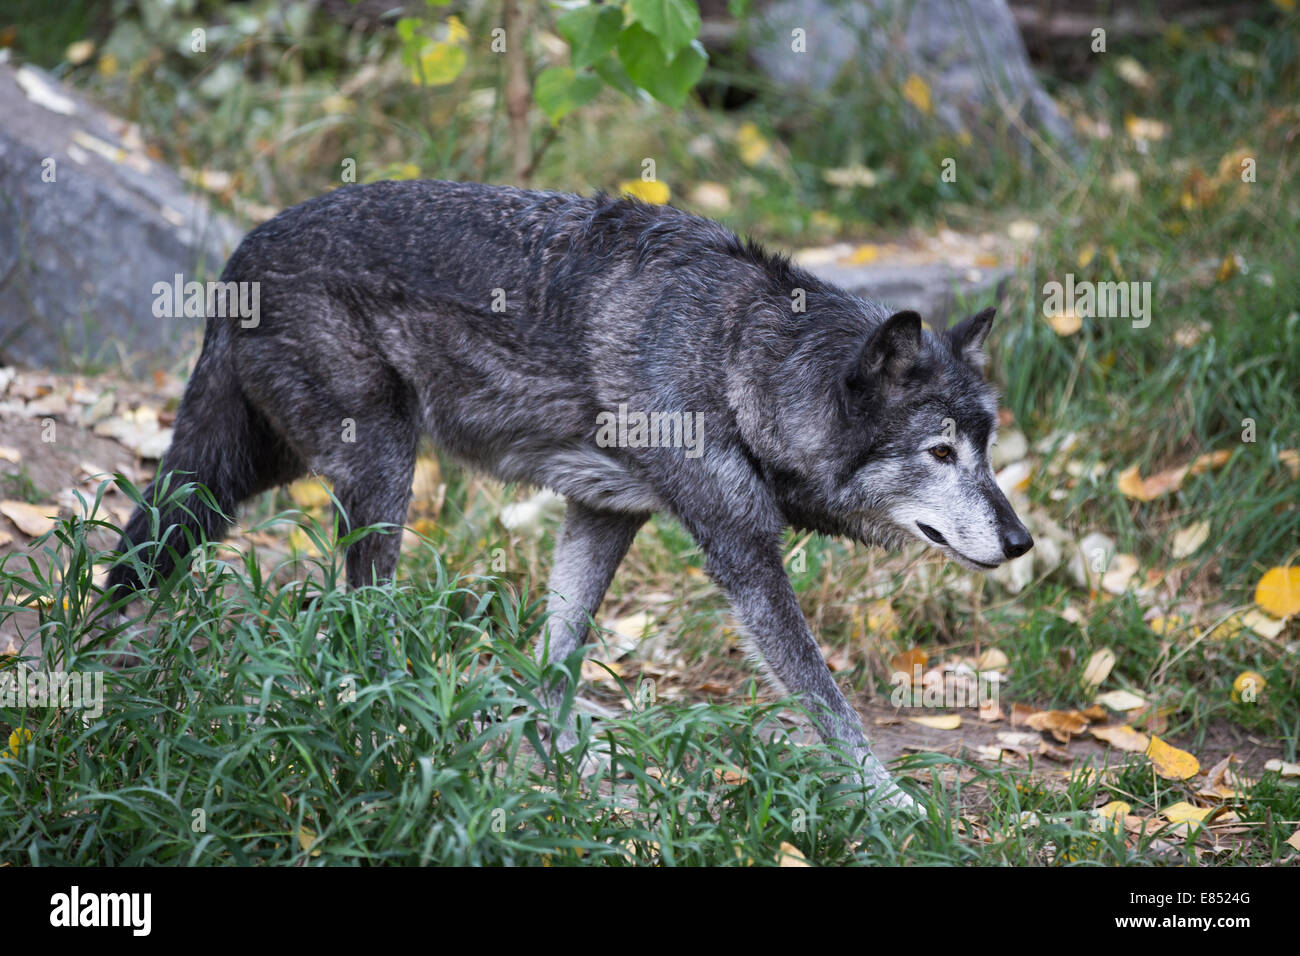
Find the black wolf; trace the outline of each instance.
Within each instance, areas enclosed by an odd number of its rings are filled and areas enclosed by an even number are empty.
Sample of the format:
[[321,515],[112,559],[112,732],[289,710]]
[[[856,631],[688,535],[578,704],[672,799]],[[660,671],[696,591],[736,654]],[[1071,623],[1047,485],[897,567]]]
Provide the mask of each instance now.
[[[716,224],[675,209],[601,195],[592,198],[465,183],[421,181],[348,186],[285,211],[247,235],[222,273],[223,284],[258,283],[259,316],[208,315],[203,347],[176,418],[174,439],[160,473],[187,473],[210,489],[220,513],[197,500],[162,517],[169,543],[183,553],[190,539],[221,537],[242,500],[310,472],[330,477],[350,527],[404,523],[419,440],[427,434],[446,452],[504,481],[544,486],[566,497],[567,512],[555,555],[548,632],[539,652],[563,660],[576,650],[638,528],[655,512],[669,513],[692,534],[778,685],[809,703],[824,737],[843,744],[881,799],[909,804],[871,753],[859,720],[827,670],[783,568],[780,540],[788,525],[887,546],[919,538],[968,568],[987,569],[1028,550],[1033,542],[993,480],[988,455],[996,427],[996,400],[982,373],[992,308],[935,335],[914,312],[894,312],[844,292]],[[347,549],[350,586],[392,578],[400,551],[397,534],[372,534]],[[162,552],[144,582],[122,561],[112,571],[109,583],[138,589],[174,569],[173,556]],[[124,532],[122,551],[147,538],[148,516],[137,512]]]

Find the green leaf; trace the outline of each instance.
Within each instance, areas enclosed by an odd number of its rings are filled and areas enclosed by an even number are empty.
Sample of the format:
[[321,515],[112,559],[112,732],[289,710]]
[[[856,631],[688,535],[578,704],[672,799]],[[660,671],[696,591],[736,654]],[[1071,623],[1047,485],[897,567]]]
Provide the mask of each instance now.
[[448,43],[434,43],[425,47],[419,55],[418,66],[411,71],[411,79],[413,83],[433,86],[453,83],[463,71],[467,63],[467,52],[458,46]]
[[657,37],[666,60],[671,60],[696,38],[701,27],[701,19],[695,0],[631,0],[630,5],[636,20],[648,31]]
[[567,67],[552,67],[541,71],[534,84],[534,99],[553,124],[557,123],[568,113],[593,99],[604,88],[600,78],[590,73],[579,74]]
[[623,15],[620,8],[607,5],[589,5],[571,11],[558,19],[556,28],[570,45],[573,68],[578,69],[593,65],[613,50],[622,27]]
[[675,108],[683,106],[690,91],[702,76],[707,64],[707,55],[698,41],[693,41],[670,60],[666,59],[658,39],[639,24],[633,24],[623,31],[618,44],[619,57],[631,80],[656,99]]
[[606,57],[594,65],[593,69],[608,85],[631,97],[635,97],[641,94],[641,90],[628,76],[622,65],[612,55]]

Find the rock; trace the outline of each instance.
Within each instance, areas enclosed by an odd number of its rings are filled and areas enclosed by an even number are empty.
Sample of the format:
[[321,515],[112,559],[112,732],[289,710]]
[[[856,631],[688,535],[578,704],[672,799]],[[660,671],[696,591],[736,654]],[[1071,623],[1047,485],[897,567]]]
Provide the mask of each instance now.
[[959,269],[945,263],[910,264],[882,261],[865,265],[850,265],[833,262],[812,262],[805,265],[814,274],[856,295],[902,309],[913,309],[936,328],[942,328],[975,309],[958,310],[958,297],[967,302],[984,302],[997,297],[1002,284],[1011,274],[1011,268]]
[[141,359],[147,367],[168,364],[195,351],[202,335],[202,320],[154,317],[152,284],[171,281],[178,272],[188,280],[214,278],[239,238],[240,230],[226,218],[209,211],[172,171],[146,155],[132,126],[91,106],[84,98],[36,68],[0,63],[0,205],[0,361],[54,367],[97,357]]
[[[1021,36],[1006,0],[868,0],[836,4],[835,0],[780,0],[757,9],[753,57],[759,69],[781,87],[819,91],[827,89],[846,66],[853,63],[867,82],[877,82],[887,63],[901,79],[914,72],[929,85],[935,114],[951,130],[971,129],[972,120],[980,113],[998,114],[1000,126],[1002,113],[1015,114],[1028,126],[1066,143],[1072,139],[1068,123],[1033,75]],[[792,51],[792,30],[806,30],[806,53]]]

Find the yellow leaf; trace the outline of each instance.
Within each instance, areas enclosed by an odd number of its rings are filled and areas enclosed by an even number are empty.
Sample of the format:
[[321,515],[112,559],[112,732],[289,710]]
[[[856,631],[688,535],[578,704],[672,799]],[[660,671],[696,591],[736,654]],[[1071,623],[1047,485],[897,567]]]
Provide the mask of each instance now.
[[298,840],[303,851],[306,852],[310,851],[311,857],[320,857],[321,850],[311,850],[312,846],[317,842],[317,835],[311,830],[304,826],[300,826],[298,830]]
[[960,715],[953,714],[951,715],[942,715],[915,717],[908,718],[913,722],[933,729],[946,730],[957,730],[962,724],[962,719]]
[[779,863],[780,867],[809,867],[811,865],[797,847],[787,842],[782,842],[780,845]]
[[1097,250],[1096,244],[1089,242],[1079,252],[1077,256],[1077,264],[1079,268],[1085,268],[1093,259]]
[[1216,277],[1218,282],[1226,282],[1239,272],[1239,257],[1233,254],[1229,254],[1224,257],[1220,264],[1216,273]]
[[1135,730],[1129,725],[1094,727],[1089,729],[1092,735],[1119,749],[1131,752],[1145,753],[1149,746],[1151,738]]
[[736,138],[737,146],[740,157],[745,164],[752,167],[758,165],[768,158],[771,152],[771,146],[755,123],[746,121],[737,130]]
[[119,68],[119,62],[115,56],[111,54],[103,54],[96,65],[99,73],[106,78],[114,76],[117,72]]
[[854,250],[845,260],[848,264],[856,265],[869,264],[876,261],[879,257],[880,250],[878,246],[869,243],[857,246]]
[[1082,327],[1082,319],[1072,309],[1045,317],[1047,323],[1059,337],[1069,337],[1079,332]]
[[1278,459],[1279,463],[1283,464],[1291,471],[1293,478],[1300,478],[1300,450],[1294,449],[1284,449],[1278,453]]
[[11,732],[8,739],[8,751],[0,755],[3,758],[17,757],[22,746],[33,738],[33,732],[24,728],[19,728]]
[[307,478],[296,481],[288,487],[288,492],[291,499],[303,511],[311,511],[325,508],[331,504],[331,500],[326,489],[331,486],[327,480],[315,478]]
[[448,41],[455,44],[459,44],[469,38],[469,31],[461,19],[458,16],[450,15],[447,21]]
[[652,204],[665,204],[670,200],[671,191],[667,184],[657,180],[647,181],[638,179],[621,182],[619,186],[621,194]]
[[1255,600],[1259,607],[1274,617],[1281,618],[1300,612],[1300,566],[1273,567],[1263,575],[1256,587]]
[[1160,814],[1174,824],[1190,822],[1201,824],[1205,823],[1207,817],[1214,813],[1217,808],[1198,808],[1184,801],[1180,801],[1161,810]]
[[411,69],[411,82],[417,85],[445,85],[453,82],[463,71],[467,62],[467,52],[455,43],[431,43],[420,52],[419,67]]
[[932,111],[931,92],[928,83],[918,74],[912,73],[903,85],[902,96],[919,111],[924,114],[929,115]]
[[1176,780],[1188,779],[1196,774],[1200,768],[1199,762],[1195,756],[1172,746],[1166,743],[1157,736],[1152,736],[1145,753],[1151,760],[1158,775],[1165,779]]
[[1243,671],[1234,681],[1232,686],[1231,699],[1235,702],[1253,702],[1263,690],[1266,685],[1265,677],[1254,671]]
[[1165,138],[1168,131],[1167,125],[1160,120],[1138,117],[1130,113],[1125,118],[1124,124],[1127,132],[1132,139],[1140,141],[1157,141]]
[[1101,807],[1094,809],[1093,813],[1105,818],[1113,821],[1117,820],[1121,821],[1132,812],[1132,808],[1130,804],[1122,801],[1113,801]]
[[1234,617],[1233,622],[1238,625],[1238,631],[1242,624],[1258,635],[1270,639],[1277,637],[1285,627],[1285,622],[1274,618],[1252,608],[1245,611]]

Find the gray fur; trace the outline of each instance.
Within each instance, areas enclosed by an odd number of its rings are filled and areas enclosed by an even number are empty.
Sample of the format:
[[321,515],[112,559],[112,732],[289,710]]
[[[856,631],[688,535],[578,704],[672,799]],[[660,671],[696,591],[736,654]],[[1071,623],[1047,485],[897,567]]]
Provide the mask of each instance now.
[[[991,309],[941,336],[921,329],[920,320],[847,294],[707,221],[674,209],[599,195],[589,198],[463,183],[387,182],[343,188],[288,210],[249,234],[227,264],[222,281],[260,282],[261,316],[255,327],[210,315],[203,348],[180,408],[163,471],[189,472],[210,488],[225,516],[191,502],[194,519],[178,511],[163,516],[179,553],[190,537],[220,537],[240,500],[311,471],[330,477],[352,527],[405,520],[417,444],[422,433],[465,463],[500,478],[549,487],[569,500],[552,578],[548,654],[558,660],[575,651],[637,529],[653,511],[670,513],[693,535],[775,679],[810,703],[823,735],[850,749],[867,783],[892,802],[908,802],[872,755],[858,718],[830,676],[782,566],[779,540],[788,525],[885,545],[929,539],[917,521],[941,536],[945,552],[971,566],[1002,561],[1002,544],[1025,533],[989,471],[987,452],[996,422],[996,398],[980,374]],[[693,458],[677,447],[600,447],[594,442],[598,415],[621,406],[647,413],[700,413],[701,443]],[[375,534],[349,548],[346,571],[351,586],[394,576],[399,536]],[[955,460],[938,461],[925,443],[942,432],[945,418],[956,427]],[[127,527],[121,548],[147,537],[147,519],[137,513]],[[109,582],[135,588],[145,585],[121,562]],[[152,570],[165,576],[176,563],[165,554]],[[355,443],[342,441],[346,419],[355,423]],[[793,310],[801,289],[807,310]]]

